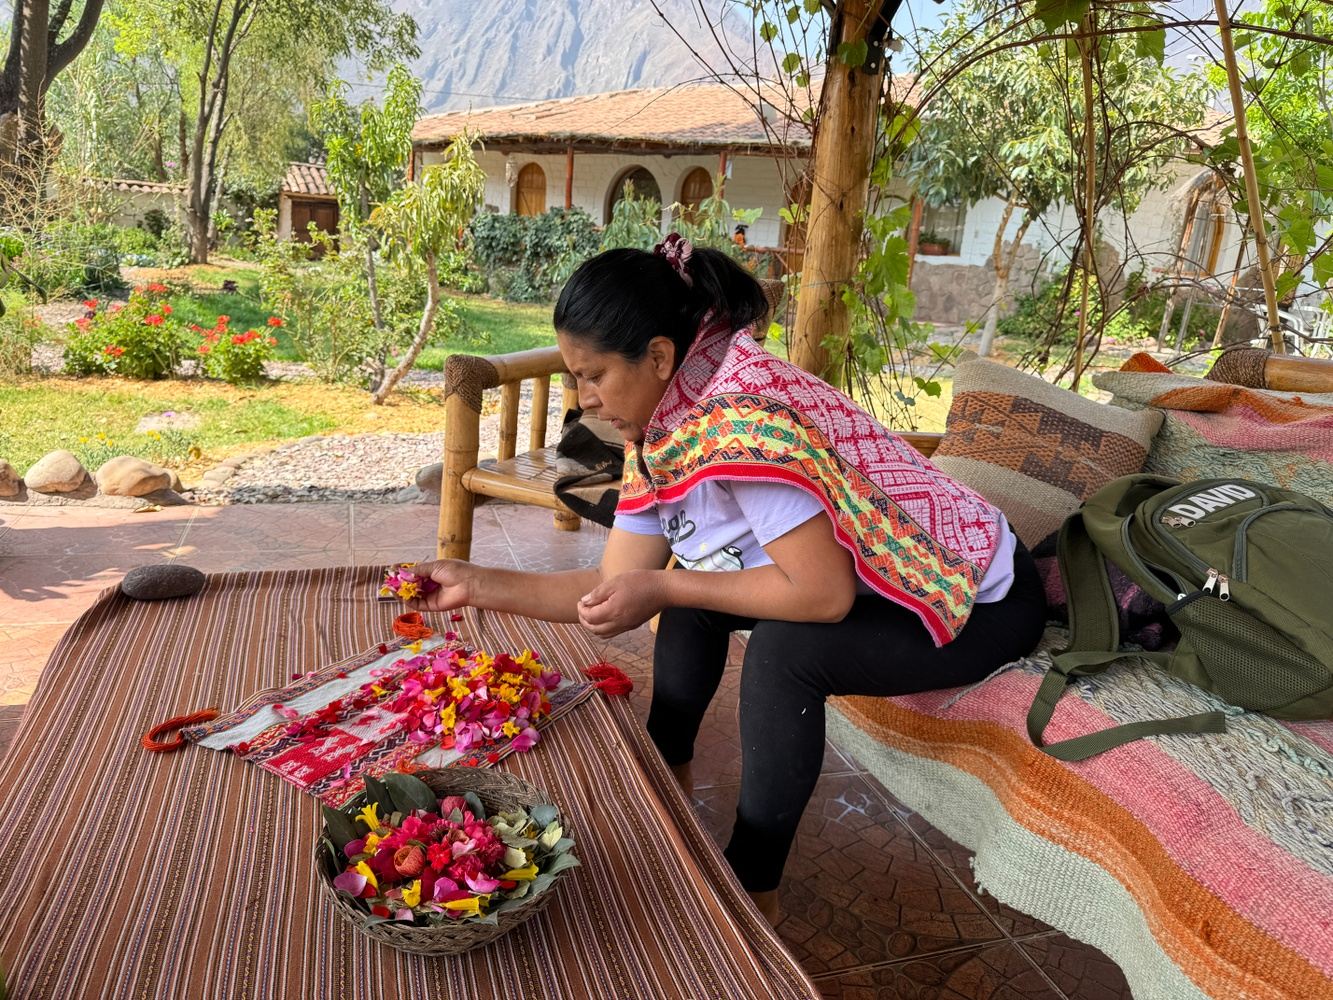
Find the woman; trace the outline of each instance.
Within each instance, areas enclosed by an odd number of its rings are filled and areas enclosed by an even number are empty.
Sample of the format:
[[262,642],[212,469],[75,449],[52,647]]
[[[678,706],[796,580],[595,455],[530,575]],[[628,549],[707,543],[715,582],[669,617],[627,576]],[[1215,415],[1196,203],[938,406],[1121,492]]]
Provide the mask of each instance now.
[[[834,389],[755,344],[747,329],[767,312],[762,290],[750,275],[719,251],[697,250],[673,233],[654,253],[613,249],[583,264],[565,286],[553,313],[560,351],[577,383],[581,408],[610,421],[627,439],[624,484],[600,569],[538,575],[443,561],[428,567],[441,589],[417,606],[430,611],[468,605],[581,624],[602,638],[635,628],[660,612],[648,732],[688,793],[695,736],[723,674],[730,632],[750,628],[740,683],[742,778],[736,823],[725,855],[762,912],[776,921],[777,887],[799,820],[819,775],[824,749],[824,700],[831,695],[893,695],[966,684],[1033,650],[1043,627],[1044,593],[1033,564],[999,512],[976,493],[949,479]],[[673,551],[679,568],[663,570]]]

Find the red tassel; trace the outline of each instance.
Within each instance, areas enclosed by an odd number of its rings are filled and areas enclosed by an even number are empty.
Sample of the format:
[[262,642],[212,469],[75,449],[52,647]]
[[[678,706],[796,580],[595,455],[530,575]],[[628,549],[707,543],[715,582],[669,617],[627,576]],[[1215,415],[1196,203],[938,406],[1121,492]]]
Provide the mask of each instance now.
[[153,727],[140,738],[142,746],[151,752],[171,752],[186,746],[183,737],[178,733],[173,741],[164,741],[157,738],[167,733],[177,731],[195,724],[212,720],[218,716],[218,710],[211,708],[187,715],[175,717]]
[[585,668],[584,672],[587,677],[594,682],[594,686],[609,696],[626,696],[634,689],[633,681],[619,668],[612,664],[602,661]]
[[396,635],[411,640],[424,640],[434,635],[434,630],[425,624],[421,614],[417,612],[407,612],[397,617],[393,624],[393,629]]

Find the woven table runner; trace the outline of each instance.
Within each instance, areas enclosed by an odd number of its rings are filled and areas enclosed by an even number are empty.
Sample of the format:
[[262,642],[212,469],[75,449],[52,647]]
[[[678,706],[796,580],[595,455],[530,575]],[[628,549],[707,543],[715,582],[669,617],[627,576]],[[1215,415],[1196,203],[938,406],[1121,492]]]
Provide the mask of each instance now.
[[[232,709],[259,690],[366,649],[388,637],[396,607],[373,600],[379,566],[217,575],[194,598],[156,603],[135,603],[110,590],[74,624],[53,653],[0,772],[7,795],[8,834],[0,846],[0,960],[12,998],[376,998],[777,998],[818,996],[811,983],[749,903],[624,700],[593,696],[552,727],[535,749],[499,764],[545,790],[574,821],[581,864],[546,911],[490,946],[453,959],[396,953],[356,932],[320,896],[312,880],[312,852],[318,825],[318,802],[289,784],[232,756],[191,747],[174,754],[148,754],[139,736],[162,719],[207,706]],[[578,629],[507,616],[469,614],[456,626],[468,640],[492,649],[531,647],[571,675],[600,658]]]

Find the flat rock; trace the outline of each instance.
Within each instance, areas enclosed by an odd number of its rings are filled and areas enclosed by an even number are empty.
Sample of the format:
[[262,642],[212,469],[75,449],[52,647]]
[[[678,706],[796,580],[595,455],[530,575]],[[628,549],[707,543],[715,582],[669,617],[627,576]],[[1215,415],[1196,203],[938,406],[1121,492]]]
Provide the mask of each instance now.
[[423,467],[416,473],[415,482],[418,489],[423,493],[429,493],[437,495],[441,494],[441,488],[443,469],[443,463],[437,462]]
[[178,474],[175,470],[167,470],[170,477],[170,482],[168,488],[172,491],[178,493],[184,492],[184,488],[181,480]]
[[205,574],[196,568],[182,564],[163,564],[137,567],[126,574],[120,585],[121,592],[133,599],[146,601],[166,599],[193,595],[203,588],[206,578]]
[[18,495],[23,484],[16,470],[8,461],[0,460],[0,497],[12,497]]
[[96,471],[95,478],[98,486],[102,493],[113,496],[126,496],[135,497],[169,488],[171,483],[171,474],[161,467],[133,456],[118,456],[107,461]]
[[68,493],[76,491],[85,483],[88,474],[77,457],[67,450],[58,450],[49,453],[27,470],[24,480],[29,490],[41,493]]

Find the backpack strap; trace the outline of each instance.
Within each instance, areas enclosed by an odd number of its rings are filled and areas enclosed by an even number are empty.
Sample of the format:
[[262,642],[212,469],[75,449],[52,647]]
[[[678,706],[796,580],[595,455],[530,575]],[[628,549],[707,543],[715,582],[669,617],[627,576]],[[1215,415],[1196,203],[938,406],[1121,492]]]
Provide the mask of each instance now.
[[1067,685],[1076,677],[1099,673],[1112,663],[1127,656],[1145,660],[1165,668],[1172,657],[1167,653],[1119,653],[1119,614],[1103,558],[1087,532],[1082,509],[1069,516],[1062,526],[1058,542],[1059,569],[1066,588],[1071,631],[1069,648],[1053,657],[1053,666],[1044,677],[1027,717],[1027,732],[1033,744],[1059,760],[1078,761],[1146,736],[1184,733],[1225,732],[1225,717],[1218,711],[1171,719],[1129,723],[1046,746],[1042,736]]

